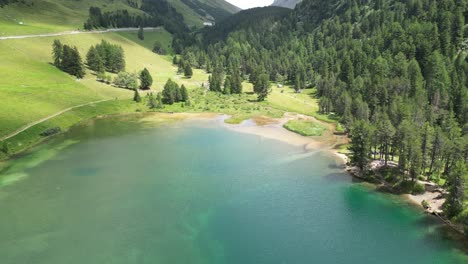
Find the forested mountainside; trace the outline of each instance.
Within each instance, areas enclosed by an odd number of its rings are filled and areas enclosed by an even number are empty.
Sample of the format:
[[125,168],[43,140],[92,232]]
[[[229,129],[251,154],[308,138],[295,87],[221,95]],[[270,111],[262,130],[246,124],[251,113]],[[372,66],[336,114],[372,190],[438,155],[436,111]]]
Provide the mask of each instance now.
[[[420,178],[441,182],[450,192],[445,208],[448,217],[464,216],[468,222],[467,190],[468,127],[468,68],[467,55],[468,49],[467,0],[391,0],[387,1],[353,0],[304,0],[300,7],[288,14],[270,7],[241,12],[202,34],[197,45],[185,48],[183,59],[194,66],[212,71],[217,80],[221,76],[240,75],[254,83],[266,77],[275,82],[288,82],[294,85],[297,91],[308,88],[317,88],[321,112],[336,118],[345,125],[351,138],[352,162],[364,169],[372,157],[387,161],[392,160],[398,163],[398,176],[389,180],[396,184],[410,182]],[[249,17],[254,23],[240,23]]]
[[275,0],[272,5],[273,6],[285,7],[286,8],[294,9],[296,5],[302,1],[303,0]]

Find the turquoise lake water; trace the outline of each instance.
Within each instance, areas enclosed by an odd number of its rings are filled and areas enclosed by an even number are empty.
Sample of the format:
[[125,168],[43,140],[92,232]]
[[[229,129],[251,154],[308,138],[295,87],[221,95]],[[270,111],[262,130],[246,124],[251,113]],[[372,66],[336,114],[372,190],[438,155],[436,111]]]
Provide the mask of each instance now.
[[0,264],[77,264],[190,263],[225,264],[374,263],[467,263],[466,257],[437,220],[426,216],[400,199],[373,191],[342,173],[339,162],[329,154],[320,152],[306,156],[302,148],[252,135],[237,133],[219,125],[218,121],[186,121],[168,124],[150,125],[125,118],[101,119],[75,128],[64,136],[19,159],[3,170],[0,182]]

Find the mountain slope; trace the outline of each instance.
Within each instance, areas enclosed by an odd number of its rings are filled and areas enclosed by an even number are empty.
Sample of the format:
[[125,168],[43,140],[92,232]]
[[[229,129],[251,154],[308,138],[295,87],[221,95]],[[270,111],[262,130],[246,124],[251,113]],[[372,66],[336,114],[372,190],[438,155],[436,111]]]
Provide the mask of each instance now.
[[[103,13],[112,11],[123,10],[127,12],[131,15],[144,15],[140,8],[145,0],[102,0],[97,1],[89,0],[24,0],[20,1],[12,0],[7,1],[0,0],[0,36],[29,34],[53,32],[82,29],[85,21],[87,20],[90,7],[99,7]],[[238,11],[238,8],[222,0],[167,0],[170,4],[176,8],[177,12],[183,15],[186,23],[190,26],[202,27],[204,21],[218,21]],[[156,3],[156,5],[162,4],[166,0],[146,0],[148,2]]]
[[[197,65],[210,69],[217,78],[224,73],[244,76],[252,82],[260,84],[266,80],[294,85],[297,94],[309,90],[319,97],[320,119],[340,122],[346,127],[351,139],[351,156],[350,163],[365,169],[372,160],[395,161],[396,169],[384,177],[399,191],[418,193],[425,188],[417,182],[420,178],[444,185],[449,192],[445,205],[433,210],[443,210],[447,217],[458,220],[468,232],[468,193],[466,165],[468,145],[468,5],[466,0],[391,0],[381,1],[361,0],[357,1],[341,0],[303,0],[301,4],[287,16],[262,21],[256,12],[244,13],[251,22],[245,25],[239,24],[219,30],[216,26],[204,34],[213,42],[206,40],[195,53],[206,57],[208,63]],[[218,36],[221,31],[223,38],[212,38],[212,34]]]
[[287,8],[294,9],[296,5],[302,1],[303,0],[275,0],[272,5],[273,6],[285,7]]
[[182,14],[189,25],[199,27],[203,25],[203,22],[216,22],[221,20],[241,10],[237,7],[223,0],[168,0],[178,11],[178,12]]

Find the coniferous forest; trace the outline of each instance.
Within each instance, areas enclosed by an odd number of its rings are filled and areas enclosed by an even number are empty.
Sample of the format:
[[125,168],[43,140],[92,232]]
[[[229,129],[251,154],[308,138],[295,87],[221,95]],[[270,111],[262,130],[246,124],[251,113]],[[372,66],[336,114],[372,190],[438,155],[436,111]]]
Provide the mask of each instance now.
[[[466,205],[468,142],[467,134],[468,70],[467,56],[468,52],[468,5],[466,0],[393,0],[389,1],[349,0],[305,0],[293,11],[276,7],[257,8],[241,12],[208,29],[193,34],[195,44],[185,46],[181,56],[183,63],[204,69],[211,73],[210,88],[222,92],[222,79],[227,75],[228,82],[234,76],[240,76],[259,87],[268,79],[274,82],[287,82],[294,86],[297,92],[309,88],[316,88],[321,112],[336,117],[346,128],[351,140],[352,163],[363,169],[374,159],[396,163],[397,169],[393,180],[416,189],[421,187],[410,183],[418,179],[425,179],[441,183],[450,191],[444,209],[449,218],[457,217],[468,226],[468,212]],[[263,100],[268,94],[266,87],[258,99]]]

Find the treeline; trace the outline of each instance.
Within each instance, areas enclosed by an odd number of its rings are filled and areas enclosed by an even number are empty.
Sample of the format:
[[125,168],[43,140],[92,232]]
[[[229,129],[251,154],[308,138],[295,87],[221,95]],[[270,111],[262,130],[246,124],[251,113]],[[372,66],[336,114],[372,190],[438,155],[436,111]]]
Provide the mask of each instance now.
[[8,4],[13,3],[20,2],[25,3],[24,0],[23,1],[17,0],[0,0],[0,7],[3,7]]
[[255,23],[239,26],[221,23],[201,36],[197,44],[184,49],[183,56],[195,67],[204,68],[213,73],[217,71],[229,74],[231,70],[238,71],[242,77],[256,84],[261,75],[267,74],[271,81],[291,83],[299,93],[303,89],[316,87],[322,113],[337,117],[347,128],[352,139],[353,163],[365,167],[370,159],[395,160],[398,164],[402,181],[421,177],[436,181],[444,178],[445,186],[450,192],[445,209],[448,216],[466,215],[468,220],[468,208],[462,213],[463,204],[467,199],[465,188],[467,179],[466,162],[468,155],[467,139],[468,99],[468,51],[467,2],[460,0],[395,0],[383,1],[305,0],[292,13],[278,17],[278,12],[270,8],[260,9],[262,16],[258,16],[256,11],[243,12],[231,18],[249,16]]
[[58,40],[54,40],[52,47],[53,61],[53,65],[65,72],[78,78],[83,78],[85,75],[85,71],[83,63],[81,57],[77,48],[68,45],[64,45]]
[[89,16],[87,20],[84,24],[84,28],[88,30],[100,28],[114,28],[137,27],[156,27],[163,26],[167,31],[176,36],[176,41],[177,45],[185,44],[189,40],[188,33],[189,31],[185,23],[182,15],[172,6],[166,0],[143,0],[140,6],[133,4],[131,6],[144,12],[146,14],[132,14],[126,9],[103,12],[99,7],[90,7],[89,12]]

